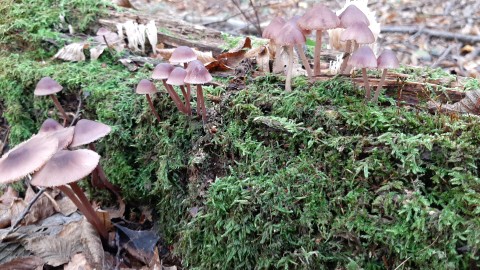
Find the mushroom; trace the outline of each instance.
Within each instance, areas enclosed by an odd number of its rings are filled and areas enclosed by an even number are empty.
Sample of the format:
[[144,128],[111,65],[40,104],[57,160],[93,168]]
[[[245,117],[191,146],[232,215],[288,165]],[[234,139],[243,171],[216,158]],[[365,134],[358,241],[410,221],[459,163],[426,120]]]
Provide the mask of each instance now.
[[63,108],[59,102],[55,94],[63,89],[63,87],[50,77],[43,77],[37,84],[35,89],[34,91],[34,95],[38,96],[42,96],[49,95],[53,101],[56,107],[60,112],[64,118],[63,126],[66,126],[68,117],[67,116]]
[[336,14],[323,4],[318,4],[304,14],[297,22],[300,28],[308,30],[316,30],[316,39],[314,55],[314,75],[319,76],[321,72],[320,63],[320,58],[322,38],[322,31],[330,29],[336,28],[340,25],[340,20]]
[[14,182],[39,169],[57,152],[58,144],[58,140],[54,137],[33,136],[33,137],[13,148],[0,158],[0,184],[6,184]]
[[[275,43],[275,40],[278,36],[282,27],[283,27],[286,22],[282,17],[275,17],[270,23],[264,30],[262,34],[262,37],[270,40],[270,45],[275,48],[275,56],[276,58],[280,56],[282,46],[279,45]],[[275,62],[276,64],[280,61],[276,60]]]
[[362,69],[362,71],[366,93],[365,94],[365,100],[369,100],[371,95],[370,88],[366,72],[366,68],[377,68],[377,61],[375,56],[371,48],[366,46],[362,46],[351,55],[348,65]]
[[[347,27],[342,33],[340,37],[340,41],[346,42],[346,52],[347,54],[341,66],[340,70],[341,72],[346,71],[348,74],[350,71],[350,69],[346,70],[347,65],[349,57],[349,53],[358,49],[360,44],[370,44],[375,42],[375,38],[372,32],[368,26],[362,22],[358,22],[360,23],[353,24]],[[354,43],[354,48],[352,49],[352,44],[352,40]]]
[[193,84],[197,84],[197,113],[202,112],[202,118],[203,124],[206,124],[206,109],[205,102],[203,94],[202,84],[212,81],[212,77],[208,71],[203,64],[203,63],[198,60],[194,60],[189,63],[186,70],[187,74],[184,80],[185,83]]
[[151,99],[150,94],[153,94],[157,92],[157,90],[154,84],[148,80],[144,79],[142,79],[137,86],[135,92],[138,94],[145,94],[146,97],[150,108],[152,112],[159,122],[161,122],[161,119],[159,115],[155,109],[153,103]]
[[185,46],[178,46],[172,53],[171,57],[169,58],[169,62],[173,64],[183,64],[184,68],[187,68],[187,63],[188,63],[194,60],[197,60],[197,56],[195,52],[189,47]]
[[167,84],[172,85],[180,86],[180,88],[184,96],[185,100],[185,105],[186,113],[191,116],[191,111],[190,100],[191,92],[190,87],[189,87],[186,92],[184,85],[185,85],[184,80],[187,74],[186,70],[180,67],[177,67],[171,72],[167,81]]
[[74,132],[74,126],[68,127],[65,128],[56,121],[50,118],[43,122],[41,126],[37,135],[35,136],[51,136],[55,137],[58,141],[58,150],[64,149],[68,147],[72,141]]
[[385,81],[387,70],[388,69],[398,68],[399,66],[399,62],[395,54],[392,50],[385,49],[379,56],[377,59],[377,68],[379,69],[383,69],[381,79],[378,85],[373,98],[372,100],[375,104],[378,100],[379,95]]
[[[88,144],[89,149],[96,152],[94,142],[102,138],[111,132],[110,126],[104,124],[99,122],[85,119],[81,119],[76,125],[74,134],[72,142],[70,146],[72,148]],[[92,173],[91,181],[93,186],[101,188],[107,188],[118,197],[120,198],[119,189],[110,183],[100,163],[99,162],[97,166]]]
[[85,149],[82,149],[73,151],[61,150],[56,153],[40,170],[33,174],[31,183],[36,186],[45,187],[56,187],[69,197],[85,216],[88,221],[94,226],[103,239],[107,239],[108,235],[105,227],[100,220],[83,192],[76,182],[89,174],[94,170],[98,163],[100,156],[93,151]]
[[172,72],[175,67],[173,65],[166,63],[159,63],[155,68],[152,74],[151,78],[155,80],[162,80],[162,82],[165,88],[178,109],[182,112],[187,113],[184,105],[180,99],[180,98],[173,88],[169,85],[166,82],[168,78],[170,73]]
[[[282,46],[286,46],[289,58],[287,65],[287,73],[285,89],[288,93],[292,91],[291,86],[291,82],[292,70],[294,61],[293,48],[294,45],[301,45],[305,44],[306,39],[302,31],[297,25],[295,21],[288,21],[282,28],[279,36],[276,40],[276,43]],[[301,54],[303,54],[303,48],[297,51]]]

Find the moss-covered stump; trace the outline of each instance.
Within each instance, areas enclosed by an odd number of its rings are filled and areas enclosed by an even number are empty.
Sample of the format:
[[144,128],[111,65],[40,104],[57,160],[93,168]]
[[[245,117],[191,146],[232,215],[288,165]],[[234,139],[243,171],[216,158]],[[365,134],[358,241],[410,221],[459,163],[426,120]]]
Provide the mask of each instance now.
[[134,73],[128,72],[124,67],[107,62],[67,63],[53,62],[44,64],[14,55],[0,57],[0,95],[7,108],[4,115],[11,126],[10,143],[15,144],[31,135],[52,112],[53,105],[49,99],[34,98],[33,90],[37,81],[43,76],[51,76],[66,88],[58,97],[64,103],[79,93],[83,93],[82,117],[99,120],[113,127],[113,132],[98,145],[103,164],[112,182],[119,185],[130,204],[148,204],[156,209],[161,232],[188,269],[237,269],[267,268],[330,269],[345,267],[349,269],[391,269],[401,265],[413,269],[464,269],[478,263],[478,248],[480,244],[480,184],[478,167],[480,163],[480,122],[476,116],[453,117],[446,115],[434,115],[408,107],[397,107],[393,99],[383,98],[383,106],[365,105],[361,91],[354,88],[348,79],[336,79],[310,85],[302,78],[295,80],[295,92],[286,93],[275,77],[270,76],[247,80],[246,88],[240,91],[209,87],[205,90],[210,94],[221,97],[221,103],[208,103],[210,119],[216,126],[216,132],[204,131],[199,118],[190,119],[178,113],[166,93],[158,94],[153,101],[164,121],[159,124],[151,114],[143,96],[135,95],[132,89],[140,79],[149,77],[152,67],[145,67]]

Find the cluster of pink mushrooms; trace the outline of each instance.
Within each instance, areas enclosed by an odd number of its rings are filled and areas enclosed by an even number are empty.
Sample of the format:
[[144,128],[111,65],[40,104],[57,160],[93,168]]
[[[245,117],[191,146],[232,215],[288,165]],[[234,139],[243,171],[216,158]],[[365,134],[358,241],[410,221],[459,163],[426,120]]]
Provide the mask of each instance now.
[[[191,85],[196,85],[197,95],[197,114],[202,116],[203,125],[206,123],[206,108],[202,85],[211,81],[212,77],[201,61],[197,60],[197,54],[190,48],[186,46],[180,46],[175,49],[169,59],[169,63],[161,63],[156,66],[151,77],[154,80],[161,80],[170,97],[180,112],[190,116],[192,115],[192,111],[190,103],[191,99]],[[138,84],[136,90],[136,94],[145,94],[152,112],[159,122],[162,120],[155,109],[152,101],[150,95],[154,94],[158,91],[155,85],[149,80],[143,79]],[[180,89],[184,98],[183,102],[175,90],[173,86],[178,86]],[[177,66],[173,66],[178,64],[184,67]]]
[[[282,48],[288,53],[288,58],[285,91],[291,91],[291,84],[292,68],[294,61],[294,46],[298,54],[309,77],[317,76],[321,76],[320,58],[322,39],[322,32],[327,30],[339,28],[344,29],[340,36],[340,40],[346,43],[346,50],[344,59],[339,72],[344,72],[352,67],[361,68],[363,74],[366,94],[365,99],[370,101],[371,97],[370,89],[366,73],[366,68],[375,68],[384,69],[381,81],[379,84],[372,101],[377,102],[379,94],[385,79],[386,69],[397,68],[399,64],[395,54],[389,50],[385,50],[377,59],[371,48],[367,45],[375,42],[375,37],[369,27],[370,23],[368,18],[359,8],[354,5],[350,5],[338,16],[331,10],[323,4],[317,4],[302,16],[296,16],[288,21],[280,17],[274,18],[271,22],[264,30],[262,36],[270,40],[271,45],[275,46],[276,56],[280,55]],[[305,45],[307,35],[310,35],[312,31],[315,31],[316,39],[313,62],[314,62],[313,72],[303,50],[303,45]]]
[[[82,119],[75,124],[68,127],[60,124],[49,117],[41,126],[38,132],[25,142],[21,143],[3,155],[0,159],[0,184],[8,184],[22,179],[31,174],[31,184],[40,187],[57,188],[68,196],[98,232],[103,239],[107,239],[107,231],[103,223],[99,218],[82,189],[77,185],[78,181],[91,174],[92,183],[95,187],[108,188],[117,196],[118,189],[109,182],[99,162],[100,156],[95,152],[94,142],[110,133],[111,129],[108,125],[94,121]],[[44,77],[38,83],[35,90],[35,95],[49,95],[54,98],[56,92],[61,90],[62,86],[49,77]],[[55,102],[55,106],[60,106],[59,111],[63,111],[64,118],[64,124],[68,122],[60,103]],[[80,148],[86,145],[89,149]]]

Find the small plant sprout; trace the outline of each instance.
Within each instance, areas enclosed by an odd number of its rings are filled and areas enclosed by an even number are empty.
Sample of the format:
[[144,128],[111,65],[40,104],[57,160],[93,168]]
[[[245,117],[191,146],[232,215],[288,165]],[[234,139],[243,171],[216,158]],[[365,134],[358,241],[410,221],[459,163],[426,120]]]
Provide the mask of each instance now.
[[61,150],[54,154],[53,156],[40,170],[33,174],[31,183],[36,186],[45,187],[56,187],[71,199],[72,201],[85,216],[88,221],[92,224],[103,239],[107,239],[108,235],[105,227],[98,217],[90,202],[76,182],[80,180],[92,172],[97,166],[100,156],[93,151],[85,149],[82,149],[73,151]]
[[303,29],[316,31],[316,40],[314,54],[314,75],[317,76],[321,75],[320,61],[322,38],[322,31],[323,31],[339,27],[340,21],[336,14],[323,4],[317,4],[298,20],[298,25]]
[[190,62],[186,70],[187,74],[184,80],[185,83],[193,84],[197,84],[197,114],[201,111],[202,119],[204,126],[206,123],[206,109],[205,102],[203,94],[202,84],[210,82],[212,79],[212,77],[208,71],[203,64],[203,63],[198,60],[193,60],[195,61]]
[[151,78],[155,80],[162,80],[162,82],[169,95],[174,102],[176,106],[181,112],[186,113],[187,113],[185,107],[180,98],[173,88],[169,85],[166,82],[170,74],[175,68],[176,67],[172,65],[167,63],[159,63],[155,68],[152,74]]
[[[288,58],[286,79],[285,88],[287,92],[292,92],[291,84],[292,70],[294,62],[293,45],[300,45],[299,54],[304,54],[303,49],[301,45],[304,45],[306,40],[303,32],[297,25],[295,21],[288,21],[282,28],[279,36],[276,40],[276,43],[282,46],[286,46],[289,58]],[[306,65],[309,67],[309,64]]]
[[363,78],[364,82],[365,90],[365,99],[366,101],[370,100],[371,95],[369,82],[368,81],[366,70],[368,68],[377,68],[377,61],[375,56],[371,48],[366,46],[362,46],[357,50],[353,53],[348,63],[348,65],[362,69]]
[[53,101],[55,105],[58,110],[62,115],[64,119],[63,126],[66,126],[68,119],[68,118],[63,108],[59,102],[55,94],[63,89],[63,87],[50,77],[43,77],[37,84],[35,89],[34,91],[34,95],[38,96],[42,96],[49,95]]
[[137,86],[135,92],[138,94],[143,94],[145,95],[148,102],[150,108],[153,114],[157,119],[161,123],[161,119],[158,113],[155,109],[152,101],[150,95],[153,94],[157,93],[157,90],[154,84],[148,80],[144,79],[142,79]]
[[186,68],[188,63],[194,60],[197,60],[197,56],[195,52],[189,47],[185,46],[178,46],[172,53],[171,57],[169,58],[169,62],[172,64],[183,64],[183,67]]
[[392,50],[385,49],[379,56],[377,59],[377,68],[379,69],[383,69],[381,79],[378,85],[373,98],[372,100],[374,103],[378,102],[378,98],[382,88],[384,84],[387,73],[387,69],[391,69],[398,68],[399,66],[399,62],[395,54]]
[[[279,57],[281,53],[281,50],[282,46],[275,43],[275,40],[278,36],[282,27],[283,27],[286,22],[282,17],[275,17],[270,23],[264,30],[262,34],[262,37],[270,40],[270,43],[271,47],[275,48],[275,58]],[[270,67],[267,68],[270,69]],[[269,69],[268,72],[270,71]]]
[[57,152],[58,144],[58,140],[54,137],[33,136],[33,137],[26,141],[21,143],[9,151],[0,158],[0,184],[8,184],[19,180],[29,174],[34,172],[39,169]]
[[187,74],[186,70],[180,67],[177,67],[171,72],[167,81],[167,84],[172,85],[179,86],[185,99],[185,108],[188,115],[191,115],[191,109],[190,102],[191,92],[190,87],[185,90],[184,84],[185,86],[184,80]]

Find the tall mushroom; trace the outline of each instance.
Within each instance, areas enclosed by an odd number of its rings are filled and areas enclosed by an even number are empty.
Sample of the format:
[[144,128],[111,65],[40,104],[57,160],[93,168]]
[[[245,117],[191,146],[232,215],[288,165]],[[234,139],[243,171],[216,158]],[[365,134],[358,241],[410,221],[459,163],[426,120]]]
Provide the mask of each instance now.
[[212,79],[212,77],[208,71],[203,64],[203,63],[198,60],[194,60],[189,63],[186,70],[187,74],[184,80],[185,83],[193,84],[197,84],[197,113],[202,112],[202,119],[204,126],[206,123],[206,109],[205,102],[203,94],[202,84],[210,82]]
[[[276,40],[276,44],[287,47],[287,50],[289,58],[287,65],[287,70],[285,90],[288,92],[292,92],[291,86],[291,82],[292,70],[294,62],[293,45],[301,45],[305,44],[306,39],[301,29],[297,26],[296,22],[288,21],[282,28],[279,36]],[[303,54],[303,48],[298,52]]]
[[162,82],[169,95],[174,102],[176,106],[181,112],[186,113],[186,111],[185,107],[180,98],[173,88],[169,85],[166,82],[168,78],[170,73],[172,72],[175,67],[173,65],[166,63],[159,63],[155,68],[152,74],[151,78],[155,80],[162,80]]
[[179,86],[184,96],[185,100],[185,105],[186,113],[191,116],[191,112],[190,99],[191,93],[190,86],[186,91],[184,85],[185,85],[184,80],[187,74],[186,70],[180,67],[177,67],[171,72],[167,81],[167,84],[172,85]]
[[262,37],[270,40],[270,45],[275,48],[275,59],[274,64],[279,63],[278,59],[276,58],[280,57],[281,51],[282,46],[279,45],[275,43],[275,40],[278,36],[282,27],[283,27],[286,22],[282,17],[275,17],[265,29],[263,30]]
[[169,58],[169,62],[172,64],[183,64],[184,68],[187,68],[187,64],[193,60],[197,60],[197,56],[196,54],[190,47],[186,46],[178,46],[172,53],[171,57]]
[[108,235],[105,227],[98,217],[87,198],[81,189],[76,183],[94,170],[98,163],[100,156],[93,151],[85,149],[82,149],[73,151],[61,150],[56,153],[40,170],[33,174],[31,183],[36,186],[45,187],[56,187],[69,197],[85,216],[90,223],[94,226],[103,239],[107,239]]
[[43,77],[37,84],[35,89],[34,91],[34,95],[38,96],[42,96],[49,95],[53,101],[55,105],[58,110],[62,115],[64,119],[63,126],[66,126],[68,118],[63,108],[59,102],[55,94],[63,89],[63,87],[50,77]]
[[336,14],[323,4],[318,4],[304,14],[297,22],[300,28],[308,30],[316,30],[316,39],[314,55],[314,75],[319,76],[321,72],[320,63],[320,58],[322,39],[322,31],[336,28],[340,25],[340,20]]
[[377,61],[375,56],[371,48],[366,46],[362,46],[357,50],[353,53],[347,65],[354,67],[361,68],[363,76],[365,89],[365,99],[366,101],[370,100],[371,95],[370,88],[366,72],[366,68],[377,68]]
[[145,95],[149,105],[150,109],[159,122],[161,122],[161,119],[157,111],[156,111],[150,96],[152,94],[156,94],[157,90],[154,84],[148,80],[144,79],[142,79],[137,86],[135,92],[138,94],[143,94]]
[[383,69],[381,79],[378,85],[373,98],[372,100],[375,104],[378,100],[379,95],[385,81],[385,80],[387,73],[387,69],[399,68],[399,62],[395,54],[392,50],[385,49],[379,56],[377,59],[377,68],[379,69]]

